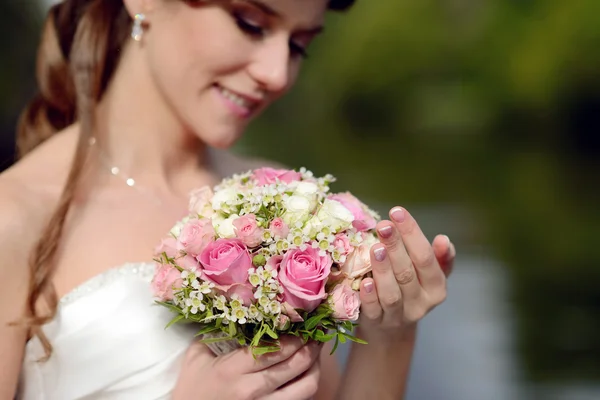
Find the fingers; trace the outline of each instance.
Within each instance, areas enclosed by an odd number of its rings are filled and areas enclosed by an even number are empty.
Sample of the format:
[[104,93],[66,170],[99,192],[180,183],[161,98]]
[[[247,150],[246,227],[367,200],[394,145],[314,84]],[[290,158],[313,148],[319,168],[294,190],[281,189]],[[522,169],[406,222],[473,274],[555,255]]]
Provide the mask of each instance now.
[[417,273],[399,231],[391,221],[382,221],[377,226],[378,235],[381,241],[385,246],[389,260],[395,279],[395,284],[400,286],[401,293],[405,301],[411,301],[416,300],[421,296],[422,290]]
[[244,374],[252,374],[269,368],[275,365],[285,361],[292,357],[305,346],[304,342],[299,338],[292,336],[283,336],[279,339],[281,349],[277,352],[264,354],[254,359],[249,348],[241,348],[221,357],[218,361],[220,363],[225,363],[232,368],[232,372]]
[[263,370],[247,376],[249,380],[255,384],[260,384],[260,395],[268,395],[290,382],[290,386],[294,386],[296,382],[292,382],[310,369],[313,364],[318,360],[321,348],[321,343],[317,342],[311,342],[298,351],[288,359]]
[[393,207],[390,212],[390,216],[393,221],[407,252],[418,275],[420,284],[426,292],[440,287],[445,285],[445,277],[439,266],[432,247],[428,240],[423,233],[416,221],[408,211],[401,207]]
[[361,300],[361,307],[360,316],[361,320],[366,320],[369,322],[377,322],[381,320],[383,314],[383,310],[380,304],[376,286],[372,278],[364,278],[361,283],[359,295]]
[[308,370],[297,379],[290,381],[290,382],[274,392],[260,399],[262,400],[301,400],[312,399],[316,394],[319,388],[320,368],[320,363],[317,358]]
[[397,282],[389,255],[385,245],[381,244],[375,244],[371,249],[372,272],[378,298],[380,304],[385,316],[394,319],[396,319],[402,315],[402,306],[403,294]]
[[446,277],[450,275],[452,271],[454,266],[454,262],[456,254],[455,246],[446,235],[437,235],[432,244],[433,250],[436,258],[440,266]]

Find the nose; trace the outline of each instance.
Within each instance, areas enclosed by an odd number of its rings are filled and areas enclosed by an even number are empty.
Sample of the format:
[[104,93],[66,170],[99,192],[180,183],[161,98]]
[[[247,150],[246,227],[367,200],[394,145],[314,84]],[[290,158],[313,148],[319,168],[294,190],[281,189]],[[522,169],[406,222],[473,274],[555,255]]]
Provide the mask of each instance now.
[[277,37],[273,37],[268,40],[263,41],[257,50],[253,59],[248,69],[250,75],[261,87],[267,91],[277,93],[282,92],[286,90],[291,80],[290,71],[290,50],[287,38]]

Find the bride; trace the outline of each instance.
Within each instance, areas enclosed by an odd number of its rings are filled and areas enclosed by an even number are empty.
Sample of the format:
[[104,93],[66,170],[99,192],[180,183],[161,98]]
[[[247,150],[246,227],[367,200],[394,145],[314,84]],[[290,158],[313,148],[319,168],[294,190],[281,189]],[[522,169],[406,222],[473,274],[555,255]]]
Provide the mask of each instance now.
[[214,184],[227,175],[266,165],[264,161],[240,158],[225,151],[241,136],[247,124],[293,85],[310,42],[321,32],[326,10],[348,10],[354,0],[65,0],[50,9],[39,50],[37,71],[40,93],[23,113],[18,134],[19,162],[0,176],[0,282],[0,398],[49,399],[307,399],[395,399],[403,397],[418,321],[446,297],[446,277],[452,266],[456,250],[447,237],[440,234],[430,245],[410,213],[399,206],[390,210],[390,219],[377,224],[381,242],[371,249],[374,277],[363,281],[361,288],[362,312],[358,335],[370,344],[353,346],[343,373],[327,349],[313,343],[304,345],[295,338],[282,338],[282,351],[256,360],[244,349],[218,358],[193,339],[193,330],[183,325],[163,329],[171,316],[161,307],[154,306],[148,283],[153,271],[152,254],[155,244],[187,210],[187,195],[192,188]]

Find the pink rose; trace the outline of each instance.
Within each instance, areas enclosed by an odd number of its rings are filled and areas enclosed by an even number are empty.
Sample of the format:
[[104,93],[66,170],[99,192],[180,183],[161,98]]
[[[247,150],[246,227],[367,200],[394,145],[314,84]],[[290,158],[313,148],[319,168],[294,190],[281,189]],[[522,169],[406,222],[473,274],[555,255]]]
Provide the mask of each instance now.
[[214,212],[211,205],[211,200],[213,196],[213,192],[211,188],[207,186],[197,189],[193,190],[190,194],[189,211],[204,217],[210,217]]
[[278,276],[281,284],[284,289],[283,297],[285,302],[288,302],[292,307],[302,309],[308,312],[313,311],[322,301],[328,295],[325,291],[325,285],[331,270],[332,260],[328,255],[320,256],[318,250],[310,247],[304,250],[294,249],[287,252],[282,259]]
[[257,181],[258,185],[266,185],[276,183],[278,180],[284,183],[290,183],[293,181],[297,181],[301,180],[302,175],[298,172],[291,170],[279,169],[275,169],[266,167],[254,170],[252,178]]
[[333,244],[334,248],[338,250],[342,255],[346,255],[350,253],[353,249],[353,248],[347,235],[343,234],[337,234],[334,239]]
[[343,284],[339,284],[333,289],[330,300],[334,311],[332,317],[339,320],[346,320],[355,321],[358,319],[361,302],[358,292],[353,290],[348,286]]
[[264,230],[263,228],[258,227],[255,215],[253,214],[249,214],[236,218],[233,222],[234,229],[237,237],[239,239],[248,247],[255,247],[262,243]]
[[181,272],[176,268],[167,264],[157,264],[158,268],[155,273],[151,285],[152,290],[155,296],[164,301],[172,300],[174,294],[173,292],[182,286]]
[[178,250],[182,250],[191,255],[195,256],[199,255],[209,242],[214,241],[215,233],[211,221],[208,219],[192,219],[184,225],[178,238],[177,245]]
[[203,267],[202,272],[202,278],[212,282],[220,286],[229,286],[235,284],[246,283],[248,278],[248,269],[253,267],[249,253],[245,245],[238,239],[228,239],[222,238],[208,244],[199,256],[197,257]]
[[269,229],[272,234],[275,238],[285,238],[288,236],[289,232],[289,228],[282,218],[276,217],[278,218],[273,219],[271,222]]
[[166,253],[167,257],[172,258],[176,257],[179,253],[177,249],[177,240],[171,237],[167,237],[169,238],[162,239],[159,245],[154,249],[154,254],[160,256],[164,253]]
[[329,199],[337,201],[349,210],[354,215],[354,220],[352,223],[353,227],[359,231],[365,231],[374,229],[377,223],[375,219],[370,213],[366,205],[360,201],[354,196],[348,192],[343,193],[339,193],[328,197]]
[[226,293],[228,298],[232,298],[233,295],[237,295],[241,300],[244,305],[247,306],[251,305],[254,298],[254,294],[252,286],[249,283],[245,284],[241,283],[239,284],[234,284],[228,289]]
[[266,266],[271,268],[272,270],[279,271],[281,262],[283,260],[283,256],[279,255],[274,256],[270,257],[266,264]]

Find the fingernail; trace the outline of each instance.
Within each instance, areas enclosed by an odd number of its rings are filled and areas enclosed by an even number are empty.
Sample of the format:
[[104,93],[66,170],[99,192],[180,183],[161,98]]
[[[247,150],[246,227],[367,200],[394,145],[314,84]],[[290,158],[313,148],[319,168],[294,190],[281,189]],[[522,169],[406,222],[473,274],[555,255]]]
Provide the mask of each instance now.
[[396,207],[391,210],[390,215],[393,220],[399,223],[402,223],[405,219],[405,212],[403,208],[400,207]]
[[378,230],[379,235],[383,238],[390,238],[392,235],[392,227],[388,225],[380,228]]
[[384,260],[386,256],[386,251],[385,247],[380,247],[376,249],[375,248],[374,253],[376,260],[380,262]]
[[364,286],[366,293],[372,293],[374,288],[373,283],[372,281],[367,281],[369,282],[365,282]]
[[450,252],[451,248],[451,243],[449,237],[447,235],[443,235],[445,242],[446,240],[447,248],[447,252]]

